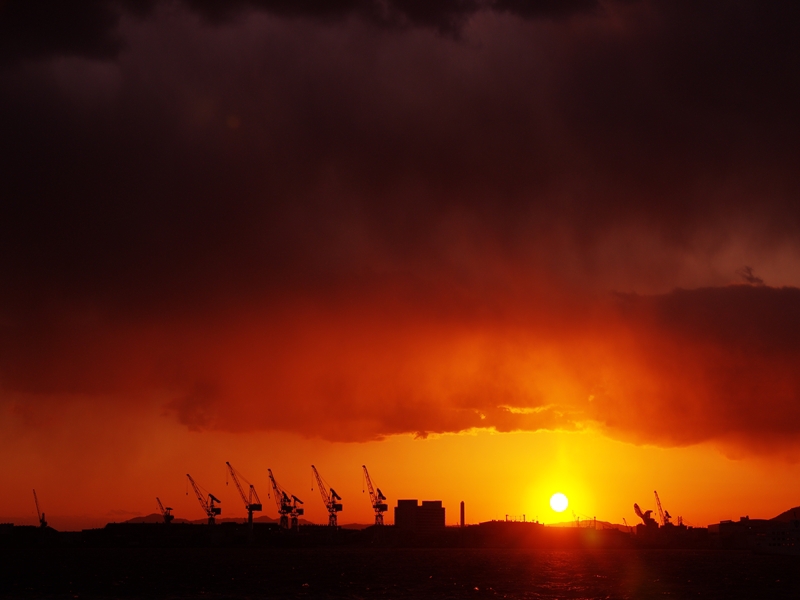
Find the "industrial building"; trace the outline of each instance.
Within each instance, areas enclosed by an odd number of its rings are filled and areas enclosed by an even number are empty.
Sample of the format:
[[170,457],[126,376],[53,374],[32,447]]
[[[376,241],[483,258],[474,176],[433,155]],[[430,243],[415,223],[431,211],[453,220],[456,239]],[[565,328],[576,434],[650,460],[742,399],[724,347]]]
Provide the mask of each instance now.
[[394,510],[395,518],[395,525],[397,528],[419,532],[436,531],[445,527],[445,509],[442,505],[442,501],[422,501],[421,506],[418,500],[414,499],[401,499],[398,503]]

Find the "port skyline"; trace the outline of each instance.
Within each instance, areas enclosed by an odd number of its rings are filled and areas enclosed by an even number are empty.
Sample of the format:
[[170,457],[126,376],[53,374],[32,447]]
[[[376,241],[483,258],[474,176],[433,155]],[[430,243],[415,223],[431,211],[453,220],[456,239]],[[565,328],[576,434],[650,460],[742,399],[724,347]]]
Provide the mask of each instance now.
[[[467,504],[467,522],[472,523],[504,518],[537,520],[545,524],[595,518],[606,522],[635,524],[638,520],[632,508],[633,502],[655,510],[653,491],[657,486],[669,511],[694,526],[702,526],[742,516],[769,518],[797,504],[791,487],[778,494],[769,492],[766,472],[763,491],[745,486],[734,492],[736,503],[731,502],[726,491],[715,490],[713,477],[688,491],[680,485],[688,476],[703,477],[708,468],[720,469],[719,478],[757,476],[761,466],[743,461],[731,461],[721,454],[713,461],[698,463],[687,456],[684,464],[695,462],[696,469],[636,480],[636,474],[665,454],[657,449],[643,449],[640,464],[631,460],[638,448],[628,444],[591,439],[584,442],[593,445],[606,443],[630,464],[630,471],[620,468],[605,473],[595,461],[576,462],[589,455],[579,439],[591,434],[574,434],[568,450],[560,449],[563,461],[544,466],[536,462],[498,466],[487,450],[497,448],[499,435],[487,433],[417,439],[408,437],[352,447],[313,441],[298,455],[280,460],[255,459],[258,453],[250,444],[238,447],[239,464],[228,458],[256,486],[264,504],[264,515],[276,518],[274,501],[266,496],[270,487],[266,468],[273,468],[280,483],[304,500],[307,521],[324,523],[327,516],[311,477],[310,460],[314,460],[327,480],[344,498],[344,511],[340,514],[341,523],[371,523],[372,515],[360,465],[363,456],[372,455],[371,473],[393,502],[400,498],[441,499],[448,509],[448,525],[458,521],[457,506],[463,499]],[[98,526],[156,512],[155,495],[170,503],[178,517],[194,521],[204,516],[185,480],[185,468],[175,467],[172,478],[157,472],[149,484],[146,474],[135,496],[84,492],[97,482],[88,472],[86,488],[54,480],[36,484],[48,507],[52,526],[73,529]],[[224,470],[224,460],[213,459],[208,449],[202,461],[194,461],[191,471],[198,482],[222,500],[223,518],[246,518],[246,512]],[[4,521],[16,519],[19,524],[35,524],[36,517],[29,489],[19,487],[19,498],[5,497]],[[510,455],[535,445],[549,434],[511,434],[517,446],[503,446]],[[571,504],[563,513],[554,512],[548,504],[552,493],[565,492]],[[539,443],[540,456],[559,451],[560,439],[551,435],[551,446]],[[602,489],[609,476],[620,481],[614,494],[591,492]],[[63,495],[76,497],[71,514],[58,510]],[[468,483],[479,478],[493,494],[484,497]],[[427,471],[415,470],[416,461],[429,454]],[[472,451],[472,460],[452,462],[451,457]],[[274,448],[286,446],[281,436],[273,436]],[[97,506],[95,514],[80,511],[87,506]],[[80,501],[84,497],[92,497],[94,505]],[[715,503],[704,500],[704,495],[719,500]],[[397,455],[407,456],[407,462],[393,458]],[[325,462],[315,457],[327,455]]]

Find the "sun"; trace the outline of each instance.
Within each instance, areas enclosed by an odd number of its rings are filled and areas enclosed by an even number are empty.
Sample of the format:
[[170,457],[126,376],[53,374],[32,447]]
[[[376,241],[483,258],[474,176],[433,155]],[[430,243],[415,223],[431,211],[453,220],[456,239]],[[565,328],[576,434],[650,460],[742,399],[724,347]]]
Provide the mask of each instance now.
[[556,512],[563,512],[567,508],[569,503],[567,498],[564,494],[559,492],[554,494],[550,499],[550,505],[552,509]]

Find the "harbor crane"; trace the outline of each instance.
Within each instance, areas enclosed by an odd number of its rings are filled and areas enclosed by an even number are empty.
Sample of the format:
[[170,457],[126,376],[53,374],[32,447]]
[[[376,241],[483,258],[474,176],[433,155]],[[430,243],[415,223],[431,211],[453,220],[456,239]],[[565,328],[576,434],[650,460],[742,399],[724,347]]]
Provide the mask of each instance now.
[[38,518],[39,520],[39,524],[40,528],[44,529],[48,526],[47,522],[45,518],[45,513],[41,512],[38,501],[38,497],[36,493],[35,489],[33,489],[33,494],[37,511]]
[[303,505],[303,501],[293,495],[288,494],[276,481],[270,468],[268,469],[269,477],[272,487],[279,516],[280,529],[290,529],[296,532],[299,528],[298,517],[304,514],[304,509],[297,506],[298,503]]
[[670,521],[671,517],[668,512],[663,510],[661,502],[657,491],[654,491],[657,507],[661,522],[661,525],[664,526],[673,525]]
[[208,525],[215,525],[215,517],[221,513],[221,508],[216,506],[215,503],[221,503],[221,501],[209,492],[207,498],[202,492],[191,476],[187,474],[188,481],[190,482],[193,489],[202,508],[208,517]]
[[[253,512],[258,512],[262,511],[262,504],[254,487],[243,475],[233,468],[231,464],[226,461],[227,468],[240,495],[245,505],[248,515],[248,524],[251,529],[253,528]],[[249,492],[246,494],[239,480],[240,479],[245,482],[249,487]]]
[[164,507],[162,503],[158,497],[156,497],[157,502],[159,510],[161,514],[165,524],[169,524],[175,517],[171,514],[172,507]]
[[374,488],[366,466],[367,465],[362,465],[363,470],[372,506],[375,513],[375,525],[384,525],[384,517],[383,513],[388,510],[388,506],[385,501],[387,499],[380,489],[381,488]]
[[343,510],[343,506],[341,502],[342,498],[338,495],[332,487],[328,490],[325,483],[319,474],[315,466],[311,465],[312,471],[315,478],[324,504],[329,514],[329,520],[328,525],[332,527],[337,527],[337,513]]
[[638,517],[642,520],[644,525],[650,527],[658,527],[658,523],[650,516],[653,511],[649,510],[643,512],[635,502],[634,506],[634,510]]

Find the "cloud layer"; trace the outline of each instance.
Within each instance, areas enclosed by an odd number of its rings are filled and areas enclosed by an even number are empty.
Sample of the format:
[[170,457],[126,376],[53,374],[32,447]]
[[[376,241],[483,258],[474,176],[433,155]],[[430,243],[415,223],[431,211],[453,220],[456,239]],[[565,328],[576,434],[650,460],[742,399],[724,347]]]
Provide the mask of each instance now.
[[0,62],[55,56],[78,56],[95,59],[116,58],[126,45],[118,30],[121,19],[128,15],[149,19],[160,7],[182,7],[200,15],[209,23],[229,23],[255,11],[283,17],[313,19],[325,22],[337,21],[356,16],[377,24],[394,28],[428,27],[450,35],[457,33],[472,16],[482,12],[508,13],[526,18],[556,18],[578,13],[601,11],[602,3],[597,0],[470,0],[421,2],[416,0],[236,0],[222,3],[211,0],[183,0],[179,2],[152,0],[76,0],[67,4],[54,0],[43,0],[33,3],[22,0],[6,0],[0,7]]
[[4,132],[5,200],[0,211],[0,385],[21,416],[35,403],[71,394],[131,406],[162,396],[166,413],[194,430],[281,430],[345,442],[491,427],[501,431],[598,427],[613,437],[667,446],[713,441],[740,452],[776,452],[794,448],[800,392],[798,377],[798,159],[796,7],[784,2],[691,6],[675,2],[236,2],[222,12],[200,0],[180,3],[83,2],[41,10],[28,3],[6,2],[0,11],[0,126]]

